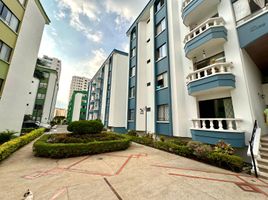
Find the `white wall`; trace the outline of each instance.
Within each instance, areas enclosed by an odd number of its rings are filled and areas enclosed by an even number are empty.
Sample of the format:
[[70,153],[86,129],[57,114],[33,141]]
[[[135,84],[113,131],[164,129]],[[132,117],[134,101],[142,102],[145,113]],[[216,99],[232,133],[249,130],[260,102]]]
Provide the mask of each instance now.
[[101,118],[100,118],[104,124],[105,118],[106,105],[107,91],[108,75],[109,69],[109,65],[107,62],[105,65],[104,76],[103,85],[102,98],[101,113]]
[[113,56],[113,63],[112,74],[111,87],[110,106],[109,117],[109,121],[108,126],[111,127],[125,127],[126,122],[127,118],[126,119],[127,105],[125,99],[128,95],[128,63],[128,56],[120,55],[122,54],[115,53]]
[[75,95],[74,104],[72,119],[72,121],[79,121],[80,119],[80,115],[81,105],[83,94],[79,93]]
[[0,132],[7,129],[11,130],[20,131],[26,109],[26,104],[27,104],[29,88],[30,88],[33,75],[37,58],[41,40],[43,31],[45,24],[45,20],[37,6],[34,0],[28,2],[28,4],[26,8],[24,18],[21,25],[21,29],[18,37],[16,45],[10,65],[1,100],[0,101]]
[[28,95],[28,100],[27,102],[28,106],[26,105],[27,106],[26,109],[25,115],[32,115],[33,113],[36,98],[39,85],[40,82],[39,79],[35,78],[33,78],[31,84],[30,89]]

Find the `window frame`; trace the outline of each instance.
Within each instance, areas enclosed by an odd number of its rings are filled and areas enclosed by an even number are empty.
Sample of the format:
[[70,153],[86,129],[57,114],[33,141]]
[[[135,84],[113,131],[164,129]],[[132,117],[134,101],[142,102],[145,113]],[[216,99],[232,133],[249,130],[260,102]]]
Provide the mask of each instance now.
[[[157,62],[165,58],[166,56],[167,58],[167,43],[164,43],[163,45],[156,49],[156,62]],[[164,52],[162,49],[163,48],[164,48],[165,47],[164,51],[165,50]],[[160,55],[163,54],[162,56]]]
[[[167,27],[166,26],[166,18],[163,18],[156,26],[156,32],[155,36],[157,37],[158,36],[163,32],[165,31]],[[161,29],[158,33],[158,28],[161,27]]]
[[[170,115],[169,106],[168,104],[161,104],[163,105],[158,105],[157,108],[157,122],[163,122],[168,123],[170,120],[169,113]],[[164,113],[160,113],[161,110]]]
[[[164,73],[157,75],[156,80],[156,90],[160,90],[163,89],[168,88],[168,74],[169,73],[165,72]],[[158,85],[158,81],[161,81],[157,79],[162,76],[163,84],[163,86]]]

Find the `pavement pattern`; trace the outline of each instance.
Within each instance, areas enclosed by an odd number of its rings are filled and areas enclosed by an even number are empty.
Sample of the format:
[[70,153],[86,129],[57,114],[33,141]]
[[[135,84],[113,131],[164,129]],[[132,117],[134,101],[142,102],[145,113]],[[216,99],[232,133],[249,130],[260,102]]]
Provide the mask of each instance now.
[[250,200],[254,199],[259,200],[268,199],[268,182],[264,180],[255,178],[244,174],[238,174],[192,160],[171,154],[151,148],[136,144],[132,144],[128,150],[91,156],[78,157],[58,160],[34,157],[32,153],[32,143],[14,153],[10,158],[0,163],[0,200],[13,200],[22,199],[24,193],[29,189],[32,191],[36,200],[144,200],[170,200],[199,199],[209,200],[215,199]]

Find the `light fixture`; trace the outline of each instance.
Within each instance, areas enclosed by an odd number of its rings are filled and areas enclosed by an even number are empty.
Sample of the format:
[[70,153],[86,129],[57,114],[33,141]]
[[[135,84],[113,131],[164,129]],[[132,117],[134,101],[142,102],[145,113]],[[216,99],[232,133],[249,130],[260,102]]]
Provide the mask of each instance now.
[[206,57],[206,53],[204,49],[203,51],[203,57],[205,60]]

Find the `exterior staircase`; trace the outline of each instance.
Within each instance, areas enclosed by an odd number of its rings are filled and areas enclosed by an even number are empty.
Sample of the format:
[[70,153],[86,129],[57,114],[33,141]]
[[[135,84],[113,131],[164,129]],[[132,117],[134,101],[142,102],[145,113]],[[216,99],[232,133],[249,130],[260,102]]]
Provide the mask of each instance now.
[[259,151],[260,155],[259,159],[258,157],[257,160],[259,172],[260,177],[266,179],[268,179],[268,137],[267,135],[262,137],[261,138],[261,142]]

